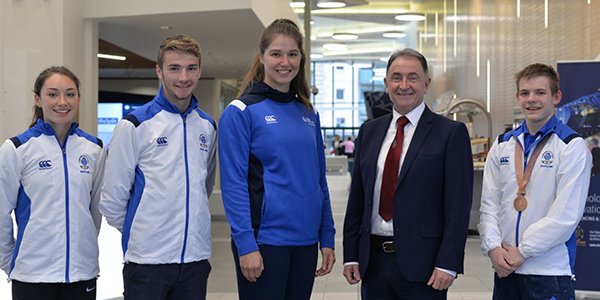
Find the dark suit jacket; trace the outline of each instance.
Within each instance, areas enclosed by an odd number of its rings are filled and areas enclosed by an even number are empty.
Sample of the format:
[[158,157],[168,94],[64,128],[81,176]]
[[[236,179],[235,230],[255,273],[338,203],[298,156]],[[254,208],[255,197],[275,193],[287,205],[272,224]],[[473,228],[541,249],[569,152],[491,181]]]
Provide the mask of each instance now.
[[[465,247],[472,200],[473,168],[469,136],[465,125],[433,113],[426,107],[417,125],[407,153],[401,168],[394,200],[393,222],[396,257],[400,271],[406,279],[413,281],[428,281],[435,266],[462,273]],[[356,143],[354,168],[343,233],[344,262],[359,262],[361,276],[365,275],[368,264],[370,248],[371,216],[378,155],[392,117],[392,113],[366,122],[361,127]]]

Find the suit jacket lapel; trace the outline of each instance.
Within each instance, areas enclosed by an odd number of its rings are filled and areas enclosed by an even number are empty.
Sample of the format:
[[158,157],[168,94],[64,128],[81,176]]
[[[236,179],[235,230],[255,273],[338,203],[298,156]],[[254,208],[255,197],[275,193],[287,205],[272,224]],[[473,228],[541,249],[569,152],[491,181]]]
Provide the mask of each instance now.
[[406,175],[415,158],[416,158],[432,127],[433,114],[426,106],[424,111],[418,123],[410,144],[406,155],[402,164],[397,186],[400,186],[400,183]]

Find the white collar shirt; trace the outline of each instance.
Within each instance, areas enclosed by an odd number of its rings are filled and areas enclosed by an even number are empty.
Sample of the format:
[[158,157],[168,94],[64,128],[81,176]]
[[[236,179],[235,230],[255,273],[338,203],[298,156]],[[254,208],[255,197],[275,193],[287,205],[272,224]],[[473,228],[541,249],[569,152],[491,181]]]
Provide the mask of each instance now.
[[[384,167],[387,154],[396,134],[397,119],[403,116],[394,109],[392,111],[392,119],[388,127],[386,135],[381,146],[377,162],[376,178],[374,186],[373,201],[371,224],[371,234],[382,236],[393,236],[393,218],[386,222],[379,214],[380,194]],[[418,123],[425,109],[425,105],[423,102],[405,115],[409,119],[409,123],[404,126],[404,136],[400,161],[399,172],[409,147]]]

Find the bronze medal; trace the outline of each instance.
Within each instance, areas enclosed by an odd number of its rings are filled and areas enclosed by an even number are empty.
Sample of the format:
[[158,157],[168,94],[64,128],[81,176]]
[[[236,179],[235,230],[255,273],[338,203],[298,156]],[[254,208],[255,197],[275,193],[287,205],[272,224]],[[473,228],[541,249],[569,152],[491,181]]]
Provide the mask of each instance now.
[[518,194],[514,201],[513,205],[516,210],[520,212],[524,211],[527,207],[528,203],[527,204],[527,200],[524,195],[525,194]]

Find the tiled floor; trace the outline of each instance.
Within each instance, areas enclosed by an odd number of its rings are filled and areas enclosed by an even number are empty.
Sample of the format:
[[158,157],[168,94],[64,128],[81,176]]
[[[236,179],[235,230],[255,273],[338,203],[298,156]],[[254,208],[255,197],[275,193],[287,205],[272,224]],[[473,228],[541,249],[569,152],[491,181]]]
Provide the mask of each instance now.
[[[336,255],[337,261],[331,274],[316,279],[312,300],[350,300],[359,299],[359,285],[349,286],[341,274],[342,270],[341,231],[346,204],[350,179],[348,175],[330,175],[328,179],[332,203],[332,208],[337,229],[336,240]],[[209,278],[208,287],[208,300],[231,300],[238,299],[233,261],[230,249],[229,232],[228,224],[223,217],[215,217],[212,224],[213,240],[213,253],[210,261],[213,268]],[[479,249],[479,237],[468,237],[466,249],[465,274],[459,276],[449,291],[449,300],[480,300],[491,299],[492,277],[492,270],[488,259],[482,255]],[[122,255],[120,248],[120,233],[104,223],[99,239],[101,250],[101,276],[98,281],[98,292],[97,299],[121,299],[122,291],[121,263]],[[0,279],[0,299],[10,299],[10,284]]]
[[[349,176],[341,175],[330,175],[328,179],[333,211],[337,230],[336,239],[336,255],[337,261],[331,274],[316,279],[311,300],[350,300],[359,299],[359,285],[350,286],[342,276],[342,250],[341,246],[342,236],[341,232],[348,193],[348,188],[350,180]],[[214,249],[211,261],[213,268],[209,278],[208,288],[209,292],[207,299],[212,300],[237,300],[235,275],[232,257],[229,246],[229,229],[226,221],[217,218],[213,223],[213,245]],[[479,239],[475,237],[467,240],[465,268],[465,275],[460,275],[449,291],[449,300],[456,300],[463,299],[468,300],[478,300],[491,299],[492,275],[492,270],[488,259],[481,255],[479,248]]]

